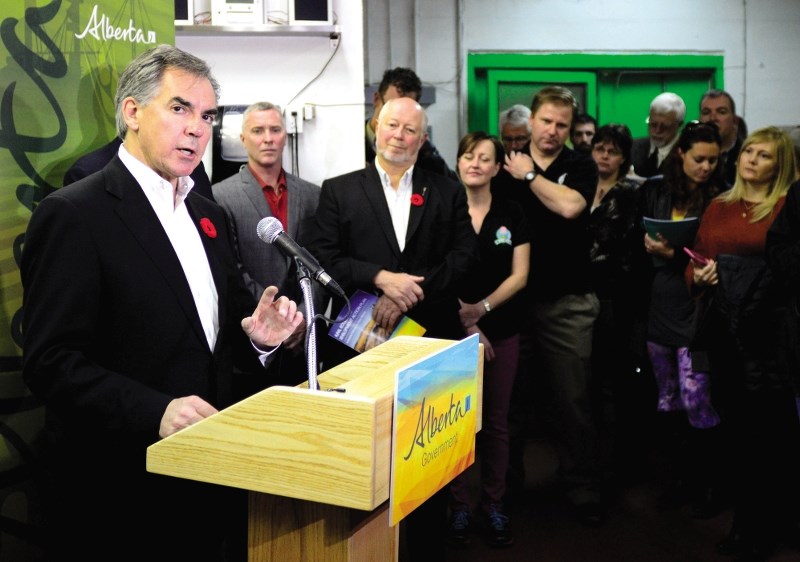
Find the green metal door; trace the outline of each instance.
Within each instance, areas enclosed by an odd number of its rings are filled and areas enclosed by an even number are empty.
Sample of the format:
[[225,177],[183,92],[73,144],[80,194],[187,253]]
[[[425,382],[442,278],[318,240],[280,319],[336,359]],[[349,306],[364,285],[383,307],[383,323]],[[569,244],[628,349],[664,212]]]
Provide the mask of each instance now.
[[[534,95],[541,89],[550,85],[560,85],[570,89],[578,101],[582,112],[586,112],[594,116],[597,112],[596,103],[597,86],[595,73],[575,71],[525,70],[494,69],[486,71],[489,91],[497,94],[488,98],[488,115],[496,115],[513,104],[522,104],[529,108]],[[497,119],[489,121],[489,132],[495,134],[499,133]]]
[[679,94],[687,106],[685,122],[698,118],[700,98],[708,89],[714,87],[714,76],[705,70],[693,71],[683,69],[655,70],[632,70],[602,71],[598,81],[598,97],[601,101],[599,113],[602,117],[601,124],[610,123],[624,123],[629,126],[634,137],[642,137],[647,135],[646,119],[649,112],[649,104],[658,94],[669,91]]
[[723,87],[723,59],[722,55],[599,54],[470,53],[467,58],[468,72],[468,126],[470,131],[481,130],[497,133],[497,120],[500,112],[515,103],[522,103],[529,107],[534,93],[546,85],[556,84],[565,86],[575,93],[582,110],[596,118],[601,125],[612,122],[628,124],[634,137],[647,136],[646,120],[650,102],[660,92],[671,91],[681,96],[687,105],[686,121],[697,118],[700,98],[707,89]]

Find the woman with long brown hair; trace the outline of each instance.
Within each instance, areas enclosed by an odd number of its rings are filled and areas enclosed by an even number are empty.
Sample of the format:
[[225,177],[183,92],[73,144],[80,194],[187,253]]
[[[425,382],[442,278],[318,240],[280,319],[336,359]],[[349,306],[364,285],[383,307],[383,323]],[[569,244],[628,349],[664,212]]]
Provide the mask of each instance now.
[[[706,477],[709,461],[706,452],[719,418],[711,403],[710,382],[706,358],[693,353],[690,348],[694,333],[695,304],[683,277],[688,258],[683,249],[684,243],[647,233],[644,237],[645,251],[653,257],[646,332],[647,352],[658,389],[657,418],[659,449],[666,453],[667,466],[671,465],[670,484],[659,500],[661,508],[673,508],[693,501],[693,515],[701,518],[715,515],[720,509],[709,495],[709,484]],[[685,126],[665,163],[664,175],[649,179],[640,187],[641,216],[673,223],[683,219],[700,218],[711,200],[726,188],[719,164],[721,141],[716,125],[694,122]]]

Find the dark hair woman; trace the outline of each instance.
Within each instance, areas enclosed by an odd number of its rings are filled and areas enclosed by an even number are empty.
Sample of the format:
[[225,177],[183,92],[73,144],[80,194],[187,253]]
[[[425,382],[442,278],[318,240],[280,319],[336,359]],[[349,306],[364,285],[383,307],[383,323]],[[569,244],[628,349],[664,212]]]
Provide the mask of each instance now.
[[694,333],[695,303],[684,280],[684,272],[689,258],[683,250],[684,245],[692,245],[698,221],[683,220],[701,217],[710,201],[727,187],[719,163],[721,140],[716,126],[711,123],[692,122],[686,125],[666,161],[663,177],[657,176],[646,181],[640,189],[641,216],[664,221],[664,228],[679,226],[684,228],[686,241],[679,244],[676,238],[671,241],[661,234],[646,233],[643,238],[646,252],[652,256],[646,337],[647,352],[658,389],[657,416],[660,431],[658,448],[667,454],[666,462],[673,465],[673,483],[660,500],[662,508],[675,507],[693,500],[693,516],[700,518],[716,515],[720,508],[718,499],[712,496],[711,452],[718,441],[717,431],[712,431],[720,422],[718,414],[712,406],[707,356],[689,352]]
[[639,369],[645,355],[643,333],[644,316],[641,305],[646,296],[642,275],[647,269],[645,260],[649,260],[641,246],[638,194],[639,182],[627,176],[631,167],[632,135],[625,124],[608,124],[599,128],[592,139],[591,154],[598,168],[598,184],[591,210],[589,229],[592,240],[590,253],[592,284],[600,303],[600,311],[593,328],[592,357],[592,397],[600,431],[606,435],[602,441],[610,448],[607,457],[612,464],[611,471],[621,477],[634,474],[642,468],[640,461],[644,460],[640,445],[645,435],[647,424],[642,422],[651,414],[645,406],[645,396],[652,391],[652,385],[646,383]]

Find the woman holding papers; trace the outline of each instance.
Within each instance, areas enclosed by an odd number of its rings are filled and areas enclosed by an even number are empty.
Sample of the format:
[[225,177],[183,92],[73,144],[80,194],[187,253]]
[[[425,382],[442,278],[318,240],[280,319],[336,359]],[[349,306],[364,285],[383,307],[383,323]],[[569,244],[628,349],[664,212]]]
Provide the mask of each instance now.
[[710,461],[705,453],[712,449],[707,442],[716,438],[713,429],[719,424],[719,418],[711,403],[707,358],[690,352],[690,343],[693,339],[695,310],[694,301],[684,280],[684,271],[689,258],[676,241],[679,235],[690,240],[695,236],[675,231],[676,222],[688,229],[695,228],[708,203],[726,187],[718,162],[721,142],[716,125],[692,122],[686,125],[666,161],[663,175],[649,179],[641,187],[641,214],[643,218],[666,220],[673,228],[670,234],[649,228],[643,237],[645,251],[653,257],[647,323],[647,349],[658,390],[657,405],[660,447],[672,462],[673,481],[660,499],[661,507],[667,509],[693,501],[693,516],[701,518],[715,515],[719,510],[714,498],[709,497],[708,468]]
[[786,133],[774,126],[754,131],[743,143],[738,160],[736,178],[732,189],[713,200],[702,218],[694,249],[701,256],[686,267],[686,278],[695,291],[712,298],[704,326],[707,337],[702,338],[708,349],[713,380],[715,404],[722,418],[727,442],[733,446],[725,457],[724,471],[733,471],[732,487],[735,510],[732,531],[717,547],[720,553],[755,560],[767,559],[781,533],[788,531],[793,508],[791,491],[796,480],[800,434],[793,387],[788,371],[782,368],[778,346],[782,300],[765,259],[767,232],[784,206],[786,195],[795,173],[793,143]]
[[[461,299],[460,318],[467,335],[478,334],[484,347],[483,424],[477,438],[482,463],[480,508],[484,516],[487,540],[491,546],[505,547],[513,544],[513,535],[502,502],[509,456],[508,415],[512,389],[519,358],[519,334],[521,323],[519,297],[528,280],[530,246],[527,222],[521,207],[514,202],[493,198],[490,189],[490,181],[498,173],[505,153],[501,141],[483,131],[466,134],[459,143],[457,161],[458,174],[465,188],[473,227],[478,236],[480,261],[472,270],[460,292]],[[467,544],[470,538],[472,505],[466,472],[458,476],[451,484],[451,499],[450,542],[456,546]]]

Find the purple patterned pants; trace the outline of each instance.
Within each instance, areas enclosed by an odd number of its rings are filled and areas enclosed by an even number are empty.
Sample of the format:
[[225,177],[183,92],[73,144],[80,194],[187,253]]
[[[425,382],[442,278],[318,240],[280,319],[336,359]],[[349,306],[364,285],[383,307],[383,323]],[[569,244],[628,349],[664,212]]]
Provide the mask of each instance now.
[[664,412],[686,410],[689,423],[693,427],[703,429],[713,427],[719,424],[720,420],[711,403],[710,390],[710,374],[694,371],[688,347],[678,347],[666,346],[647,341],[648,353],[658,388],[658,398],[657,411]]

